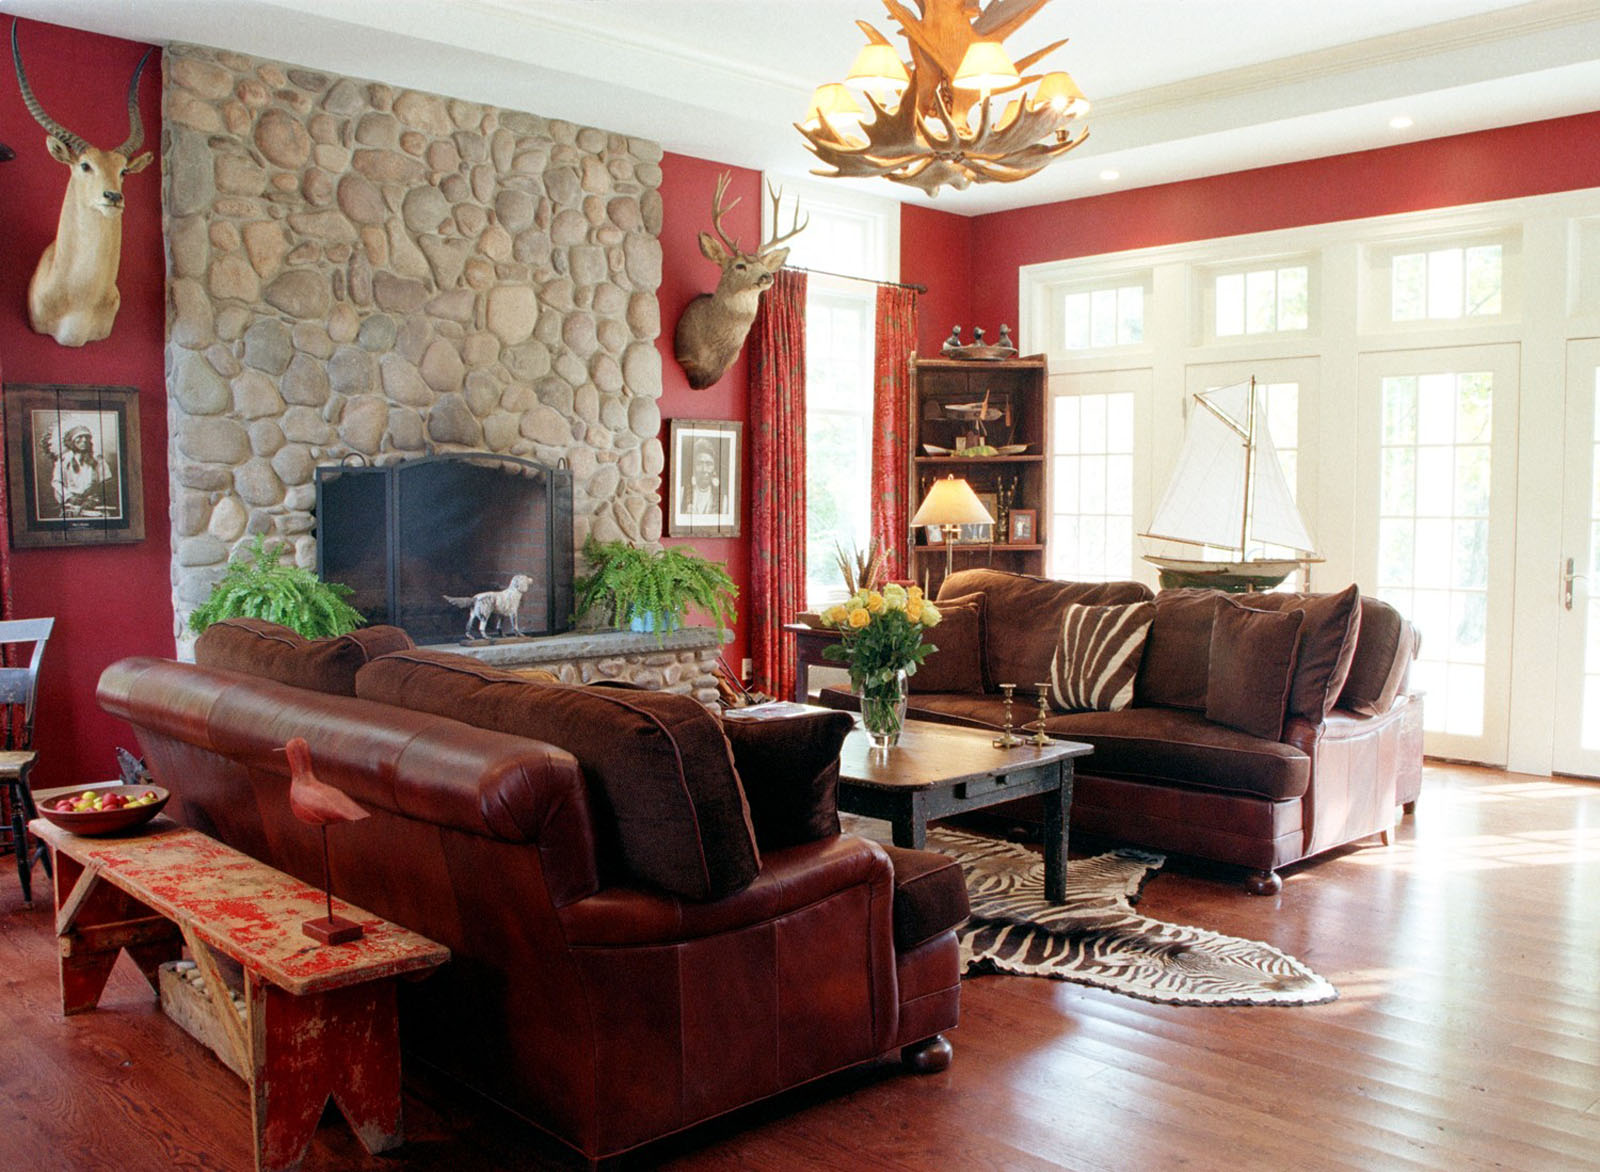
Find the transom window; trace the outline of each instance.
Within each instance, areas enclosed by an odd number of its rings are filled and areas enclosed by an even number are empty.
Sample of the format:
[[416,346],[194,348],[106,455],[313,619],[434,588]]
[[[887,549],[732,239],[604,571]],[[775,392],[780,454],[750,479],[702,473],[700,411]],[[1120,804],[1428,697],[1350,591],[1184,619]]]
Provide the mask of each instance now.
[[1140,344],[1144,339],[1144,316],[1145,288],[1138,283],[1067,293],[1063,299],[1064,348],[1068,350],[1086,350]]
[[1503,312],[1503,246],[1497,243],[1399,253],[1391,259],[1391,320],[1396,322],[1496,316]]
[[1214,282],[1214,333],[1218,337],[1305,330],[1310,326],[1309,290],[1311,269],[1305,264],[1234,272],[1217,275]]

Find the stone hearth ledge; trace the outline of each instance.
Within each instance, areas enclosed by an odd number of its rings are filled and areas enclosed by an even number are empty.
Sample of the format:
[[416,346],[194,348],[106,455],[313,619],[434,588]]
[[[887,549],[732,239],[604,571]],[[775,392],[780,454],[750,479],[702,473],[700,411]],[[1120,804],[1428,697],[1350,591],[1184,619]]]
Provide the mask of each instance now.
[[660,635],[617,630],[584,630],[520,640],[438,643],[428,649],[468,654],[494,666],[513,670],[537,668],[553,672],[565,683],[583,684],[607,680],[621,680],[648,688],[689,695],[710,707],[718,702],[716,664],[721,646],[731,640],[731,633],[717,628],[689,627]]

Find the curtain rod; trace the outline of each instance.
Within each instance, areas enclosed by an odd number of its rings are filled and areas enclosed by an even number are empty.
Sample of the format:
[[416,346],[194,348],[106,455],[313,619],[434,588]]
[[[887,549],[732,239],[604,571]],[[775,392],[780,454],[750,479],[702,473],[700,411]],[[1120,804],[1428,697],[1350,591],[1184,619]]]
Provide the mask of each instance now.
[[928,291],[926,286],[921,284],[871,279],[849,274],[845,274],[807,268],[800,266],[789,265],[785,267],[801,272],[892,287],[908,288],[920,294],[924,294]]

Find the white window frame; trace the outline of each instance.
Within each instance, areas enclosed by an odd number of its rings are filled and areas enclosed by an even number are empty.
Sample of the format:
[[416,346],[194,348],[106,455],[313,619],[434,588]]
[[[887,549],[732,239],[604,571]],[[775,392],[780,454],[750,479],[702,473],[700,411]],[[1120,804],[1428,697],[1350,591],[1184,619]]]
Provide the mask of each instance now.
[[[1213,345],[1240,345],[1267,339],[1304,338],[1317,332],[1319,311],[1319,266],[1315,255],[1297,254],[1253,257],[1246,261],[1206,267],[1198,271],[1195,294],[1198,299],[1205,343]],[[1240,333],[1223,335],[1217,331],[1217,284],[1220,279],[1238,276],[1247,280],[1252,273],[1272,272],[1276,286],[1278,272],[1301,267],[1306,270],[1307,326],[1287,329],[1276,326],[1271,330],[1251,332],[1247,323]]]
[[[1363,303],[1365,324],[1375,332],[1407,334],[1498,325],[1520,320],[1522,293],[1522,232],[1510,226],[1486,231],[1453,231],[1385,241],[1363,248]],[[1393,261],[1400,256],[1466,249],[1494,244],[1501,247],[1501,306],[1499,312],[1395,320],[1393,316]]]

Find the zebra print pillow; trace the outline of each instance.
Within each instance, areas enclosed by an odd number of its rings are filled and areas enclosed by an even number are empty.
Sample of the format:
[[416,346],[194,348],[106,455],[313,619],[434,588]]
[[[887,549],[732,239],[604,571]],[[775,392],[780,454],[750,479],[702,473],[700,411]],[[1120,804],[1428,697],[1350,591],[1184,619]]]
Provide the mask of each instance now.
[[1069,604],[1063,612],[1060,638],[1051,664],[1051,700],[1057,711],[1114,710],[1129,706],[1148,631],[1156,615],[1155,602],[1147,601],[1132,604],[1096,606]]

